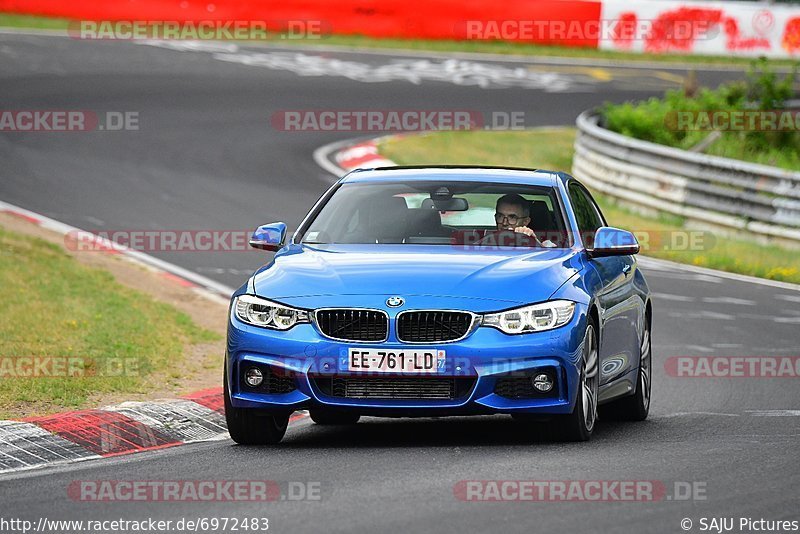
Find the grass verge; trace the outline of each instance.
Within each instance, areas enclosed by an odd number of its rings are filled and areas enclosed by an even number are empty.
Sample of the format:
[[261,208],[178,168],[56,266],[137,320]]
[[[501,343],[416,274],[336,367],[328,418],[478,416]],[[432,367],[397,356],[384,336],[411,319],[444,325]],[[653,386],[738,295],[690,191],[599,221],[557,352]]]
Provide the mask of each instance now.
[[[0,225],[0,378],[0,419],[21,415],[30,415],[83,407],[99,396],[139,394],[162,389],[185,371],[180,367],[185,360],[187,348],[219,339],[219,335],[196,325],[187,315],[142,293],[123,286],[107,271],[82,265],[56,244],[8,230]],[[33,367],[30,358],[36,358],[41,366]]]
[[67,30],[70,21],[68,19],[27,15],[4,13],[0,13],[0,27],[22,29]]
[[[727,56],[669,54],[643,54],[592,49],[519,43],[501,41],[469,40],[376,38],[360,35],[326,35],[306,38],[276,33],[268,36],[264,41],[279,44],[313,46],[335,46],[374,49],[427,51],[432,52],[446,53],[450,52],[574,58],[626,62],[646,62],[673,63],[745,66],[749,65],[751,59]],[[27,29],[67,30],[70,21],[66,19],[4,13],[0,13],[0,27]],[[770,63],[774,66],[792,66],[792,60],[773,59]]]
[[[418,136],[407,136],[385,140],[380,149],[382,154],[399,164],[474,164],[530,167],[570,172],[571,168],[575,128],[555,128],[509,132],[467,131],[434,133]],[[680,250],[675,246],[664,249],[660,246],[646,247],[643,242],[643,253],[650,256],[693,265],[787,282],[800,283],[800,253],[777,246],[767,245],[706,233],[704,250]],[[592,192],[610,224],[636,232],[646,233],[661,245],[667,236],[681,235],[687,229],[685,220],[674,216],[647,217],[627,208],[604,195]]]

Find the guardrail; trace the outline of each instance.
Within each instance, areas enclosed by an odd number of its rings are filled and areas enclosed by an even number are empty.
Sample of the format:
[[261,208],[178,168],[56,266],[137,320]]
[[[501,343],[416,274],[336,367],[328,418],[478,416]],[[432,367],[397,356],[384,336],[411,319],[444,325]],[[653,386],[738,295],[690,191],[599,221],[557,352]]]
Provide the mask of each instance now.
[[598,112],[591,110],[583,113],[577,119],[578,134],[576,138],[572,174],[587,185],[603,193],[632,204],[669,213],[758,237],[774,239],[800,246],[800,173],[732,159],[695,153],[630,138],[600,127]]

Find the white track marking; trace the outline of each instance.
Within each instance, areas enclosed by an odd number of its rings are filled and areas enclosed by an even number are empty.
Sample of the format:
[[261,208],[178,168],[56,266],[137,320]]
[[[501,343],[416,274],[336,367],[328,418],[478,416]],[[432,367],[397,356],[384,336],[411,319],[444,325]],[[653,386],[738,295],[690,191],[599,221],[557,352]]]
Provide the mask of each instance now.
[[153,46],[178,51],[200,52],[213,53],[236,53],[240,51],[240,47],[234,43],[228,43],[217,41],[169,40],[140,40],[134,41],[135,44]]
[[800,316],[790,317],[785,317],[770,315],[753,314],[747,313],[738,314],[739,318],[751,320],[761,320],[770,322],[783,323],[800,323]]
[[394,54],[384,54],[387,58],[383,64],[375,64],[326,56],[313,49],[258,51],[247,51],[232,43],[185,41],[143,40],[135,43],[185,52],[208,52],[214,60],[236,63],[247,66],[289,71],[299,76],[321,76],[342,77],[362,83],[379,83],[403,81],[418,85],[424,82],[442,82],[462,86],[475,86],[484,89],[501,89],[515,87],[540,90],[548,93],[581,92],[590,92],[594,83],[581,80],[576,76],[555,72],[544,72],[530,69],[525,65],[503,65],[493,59],[489,62],[472,60],[448,56],[436,58],[428,57],[406,57]]
[[670,294],[662,293],[652,293],[652,298],[659,300],[663,300],[679,302],[696,302],[697,299],[695,297],[679,295]]
[[663,278],[671,280],[675,280],[695,282],[705,282],[717,284],[723,283],[723,279],[712,275],[703,274],[699,274],[682,271],[676,268],[668,268],[660,270],[651,271],[651,258],[639,257],[638,261],[644,269],[648,277],[659,278]]
[[757,303],[754,301],[746,299],[742,299],[731,297],[703,297],[701,301],[705,303],[718,304],[727,304],[745,306],[755,306]]
[[701,311],[679,312],[670,312],[669,315],[671,317],[687,319],[697,319],[722,320],[731,321],[736,319],[736,316],[728,314],[714,312],[703,310]]
[[747,410],[742,414],[729,413],[707,412],[702,411],[692,412],[679,412],[655,416],[654,418],[668,418],[692,416],[708,416],[731,417],[739,417],[743,415],[757,417],[800,417],[800,410],[783,409],[781,410]]
[[92,224],[96,225],[97,226],[105,226],[105,221],[102,220],[92,216],[84,216],[84,220],[85,219]]
[[800,316],[796,317],[775,317],[773,320],[778,323],[791,324],[800,324]]
[[697,411],[699,412],[679,412],[661,415],[654,418],[672,418],[676,417],[697,416],[709,416],[732,417],[738,417],[742,416],[739,414],[710,412]]
[[696,352],[712,353],[716,351],[712,348],[696,345],[686,345],[685,348],[691,351]]
[[539,90],[549,93],[586,92],[592,89],[585,83],[580,83],[572,77],[553,72],[536,72],[520,66],[510,66],[457,59],[432,60],[428,59],[392,59],[387,63],[377,65],[356,61],[295,52],[257,52],[250,53],[240,52],[212,53],[215,60],[237,63],[248,66],[289,71],[299,76],[310,77],[328,76],[345,78],[362,83],[379,83],[403,81],[417,85],[427,82],[442,82],[462,86],[474,86],[486,89],[520,88]]

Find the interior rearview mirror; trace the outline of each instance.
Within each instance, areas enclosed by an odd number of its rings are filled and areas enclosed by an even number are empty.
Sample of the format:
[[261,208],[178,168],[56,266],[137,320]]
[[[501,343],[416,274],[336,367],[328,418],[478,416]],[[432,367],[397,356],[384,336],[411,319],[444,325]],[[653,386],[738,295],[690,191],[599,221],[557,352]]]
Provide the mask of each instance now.
[[428,198],[424,199],[421,205],[421,209],[434,209],[438,211],[466,211],[470,208],[467,199],[460,197],[439,198],[433,197],[435,198]]

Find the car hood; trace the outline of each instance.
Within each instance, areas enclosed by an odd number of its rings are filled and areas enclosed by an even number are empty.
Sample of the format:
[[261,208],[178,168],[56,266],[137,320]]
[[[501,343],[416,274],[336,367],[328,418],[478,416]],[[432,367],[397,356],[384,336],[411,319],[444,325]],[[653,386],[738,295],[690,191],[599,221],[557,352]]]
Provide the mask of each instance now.
[[333,306],[384,307],[387,296],[399,296],[405,299],[408,309],[420,305],[471,309],[476,312],[496,310],[546,300],[565,282],[583,268],[577,251],[569,249],[524,249],[464,250],[444,245],[292,245],[278,252],[272,262],[258,271],[251,280],[256,294],[289,305],[307,308],[315,308]]
[[271,263],[263,267],[253,276],[252,287],[257,295],[302,308],[317,308],[335,306],[386,308],[386,297],[399,296],[406,300],[406,309],[421,306],[471,310],[477,312],[486,312],[546,300],[565,282],[583,268],[580,255],[573,249],[524,249],[466,250],[444,245],[291,245],[277,253]]

